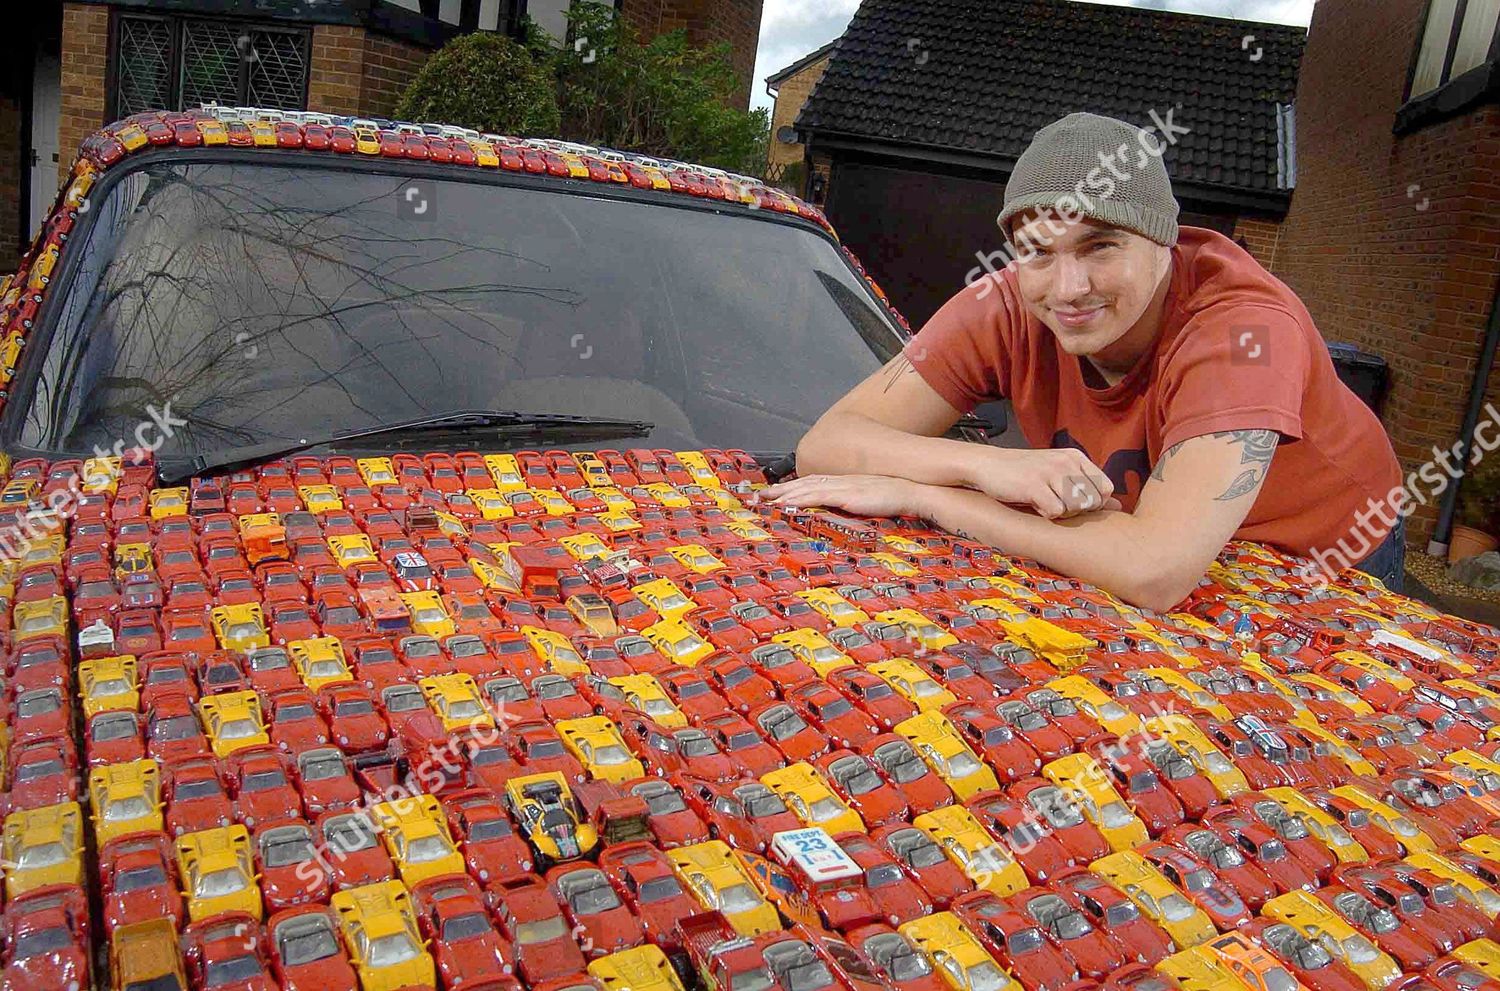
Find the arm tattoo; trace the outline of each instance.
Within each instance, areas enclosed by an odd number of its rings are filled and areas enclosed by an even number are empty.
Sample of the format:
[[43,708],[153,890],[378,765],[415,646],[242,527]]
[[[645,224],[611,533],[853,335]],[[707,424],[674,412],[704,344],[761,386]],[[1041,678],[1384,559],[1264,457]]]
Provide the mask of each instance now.
[[[1230,501],[1254,490],[1264,477],[1280,439],[1276,431],[1265,429],[1247,429],[1214,432],[1210,436],[1239,444],[1241,452],[1240,464],[1250,466],[1239,474],[1224,492],[1216,497],[1216,501]],[[1164,452],[1152,471],[1151,477],[1159,481],[1163,479],[1166,462],[1188,441],[1183,441]]]

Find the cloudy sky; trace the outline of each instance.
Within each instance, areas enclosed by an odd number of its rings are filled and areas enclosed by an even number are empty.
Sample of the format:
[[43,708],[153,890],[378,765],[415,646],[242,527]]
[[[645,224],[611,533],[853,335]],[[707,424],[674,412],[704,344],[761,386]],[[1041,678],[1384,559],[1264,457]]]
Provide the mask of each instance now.
[[[859,0],[764,0],[762,23],[752,96],[752,107],[771,107],[772,100],[766,93],[763,80],[803,56],[840,36],[859,5]],[[1250,20],[1307,26],[1315,0],[1076,0],[1157,9],[1166,9]]]

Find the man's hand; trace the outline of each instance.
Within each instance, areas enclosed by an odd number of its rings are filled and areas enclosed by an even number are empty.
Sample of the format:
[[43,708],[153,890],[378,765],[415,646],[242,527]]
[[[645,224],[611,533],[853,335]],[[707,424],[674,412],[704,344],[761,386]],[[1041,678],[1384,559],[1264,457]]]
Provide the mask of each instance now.
[[1029,507],[1045,519],[1058,519],[1101,509],[1121,509],[1121,503],[1113,497],[1113,482],[1077,448],[1021,450],[976,446],[975,457],[966,479],[969,485],[1000,502]]
[[916,514],[918,491],[925,486],[907,479],[880,475],[818,475],[814,474],[766,487],[751,495],[750,503],[764,502],[785,507],[820,507],[843,510],[852,514],[884,517]]

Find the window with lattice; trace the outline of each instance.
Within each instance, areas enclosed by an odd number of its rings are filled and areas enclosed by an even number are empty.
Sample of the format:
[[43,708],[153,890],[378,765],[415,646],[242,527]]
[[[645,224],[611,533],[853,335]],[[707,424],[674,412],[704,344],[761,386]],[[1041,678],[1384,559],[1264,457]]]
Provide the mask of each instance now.
[[116,13],[110,95],[112,115],[117,118],[149,110],[182,110],[208,103],[304,110],[306,106],[311,34],[305,29],[230,20],[130,13]]

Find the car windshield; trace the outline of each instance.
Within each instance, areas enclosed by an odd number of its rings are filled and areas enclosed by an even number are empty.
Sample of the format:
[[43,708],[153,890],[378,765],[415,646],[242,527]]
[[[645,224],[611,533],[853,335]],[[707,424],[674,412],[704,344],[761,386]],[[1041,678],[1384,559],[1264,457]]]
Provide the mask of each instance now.
[[407,932],[398,932],[372,939],[369,944],[368,961],[371,967],[387,967],[403,963],[416,957],[421,953],[421,948]]
[[252,955],[241,955],[218,961],[210,961],[205,968],[205,975],[203,981],[205,987],[218,987],[239,984],[248,984],[263,975],[263,969],[258,959]]
[[[341,952],[336,938],[329,924],[321,919],[305,916],[287,922],[278,928],[276,938],[279,954],[287,966],[295,967],[330,957]],[[313,918],[310,923],[302,923],[305,918]]]
[[384,165],[178,160],[141,163],[95,200],[77,278],[66,284],[28,402],[21,443],[36,449],[85,455],[134,429],[148,402],[186,420],[155,454],[168,459],[306,437],[310,424],[329,435],[463,409],[511,409],[645,420],[656,425],[639,443],[646,447],[791,450],[828,404],[881,366],[901,345],[893,324],[830,238],[805,223],[771,215],[729,216],[727,208],[596,191],[587,196],[485,181],[403,178]]
[[14,950],[14,958],[19,961],[42,955],[64,950],[74,945],[74,941],[68,930],[61,926],[57,926],[22,934],[15,939]]

